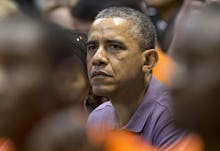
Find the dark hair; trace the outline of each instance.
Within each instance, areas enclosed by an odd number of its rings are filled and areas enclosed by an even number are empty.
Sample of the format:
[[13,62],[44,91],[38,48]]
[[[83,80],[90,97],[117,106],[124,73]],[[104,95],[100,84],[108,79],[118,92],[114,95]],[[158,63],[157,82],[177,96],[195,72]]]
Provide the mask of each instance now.
[[119,17],[127,20],[131,22],[130,26],[128,30],[132,36],[138,40],[139,42],[140,49],[144,50],[149,49],[153,49],[155,46],[155,41],[156,35],[154,26],[148,17],[140,12],[131,8],[121,7],[111,7],[105,9],[98,14],[95,19],[104,18],[108,18]]
[[140,0],[79,0],[77,4],[73,7],[72,11],[72,15],[77,18],[81,20],[87,21],[91,21],[92,22],[97,14],[102,10],[106,8],[115,6],[118,7],[128,7],[141,11],[141,7]]

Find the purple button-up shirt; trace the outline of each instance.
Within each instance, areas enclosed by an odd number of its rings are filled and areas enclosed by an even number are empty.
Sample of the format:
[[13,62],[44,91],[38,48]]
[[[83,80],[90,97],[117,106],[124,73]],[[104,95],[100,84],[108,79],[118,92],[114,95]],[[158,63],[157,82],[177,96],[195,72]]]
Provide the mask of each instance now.
[[[127,124],[122,128],[135,133],[139,135],[145,139],[152,144],[160,148],[167,147],[172,144],[174,144],[182,137],[186,134],[185,131],[179,129],[174,126],[173,119],[173,113],[170,107],[170,99],[168,89],[163,84],[158,81],[153,77],[152,77],[147,91],[140,105],[132,116]],[[116,128],[118,124],[118,120],[116,114],[116,112],[111,102],[109,101],[102,104],[95,109],[90,115],[88,119],[87,126],[90,126],[94,124],[100,124],[99,128],[104,130],[108,124],[108,128],[112,129]]]

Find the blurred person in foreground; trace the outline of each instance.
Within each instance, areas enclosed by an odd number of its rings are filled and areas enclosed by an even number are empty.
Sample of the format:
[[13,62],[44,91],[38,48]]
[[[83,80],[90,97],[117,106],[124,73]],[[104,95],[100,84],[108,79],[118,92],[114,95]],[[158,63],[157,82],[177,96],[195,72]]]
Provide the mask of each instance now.
[[[6,20],[0,23],[0,98],[1,102],[0,111],[0,136],[9,137],[15,145],[16,150],[25,150],[27,138],[34,125],[46,115],[51,112],[65,108],[70,108],[76,104],[83,104],[83,98],[81,103],[78,96],[76,101],[69,98],[70,91],[66,92],[66,95],[62,95],[62,89],[67,90],[65,80],[69,81],[63,74],[67,73],[67,69],[76,71],[73,74],[80,74],[79,77],[80,78],[87,74],[83,72],[84,68],[72,68],[72,64],[77,64],[76,66],[80,67],[80,60],[75,53],[79,50],[77,45],[73,41],[73,35],[66,31],[54,25],[27,17],[22,16]],[[85,78],[80,88],[83,93],[88,92],[88,83]],[[77,85],[77,89],[74,89],[71,94],[79,92],[79,85]],[[71,85],[72,80],[67,83]],[[64,79],[59,77],[65,77]]]
[[[206,151],[215,151],[220,150],[219,140],[220,114],[219,110],[220,104],[219,100],[220,98],[219,92],[220,86],[220,70],[219,66],[220,62],[219,60],[220,56],[220,16],[219,18],[220,10],[220,2],[209,1],[200,5],[201,7],[188,13],[188,18],[186,17],[183,24],[179,30],[179,34],[176,35],[176,39],[173,41],[172,54],[179,64],[173,79],[172,90],[173,102],[176,115],[176,122],[179,126],[184,127],[200,135],[203,140],[205,148],[203,149]],[[194,149],[190,146],[188,147]]]
[[175,127],[173,121],[173,113],[170,105],[169,90],[152,76],[152,71],[158,59],[157,52],[154,50],[155,46],[155,30],[153,25],[149,19],[142,13],[133,9],[124,7],[113,7],[105,9],[98,14],[92,25],[88,36],[87,49],[87,64],[89,79],[95,94],[108,97],[110,101],[104,103],[95,109],[90,115],[88,121],[88,127],[98,125],[100,132],[110,129],[124,129],[137,134],[156,147],[163,148],[177,142],[181,137],[185,135],[185,132]]

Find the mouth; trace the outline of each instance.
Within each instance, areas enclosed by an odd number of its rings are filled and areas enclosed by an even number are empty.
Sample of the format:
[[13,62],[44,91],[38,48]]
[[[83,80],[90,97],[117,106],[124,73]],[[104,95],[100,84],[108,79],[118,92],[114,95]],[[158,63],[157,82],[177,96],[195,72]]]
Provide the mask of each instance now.
[[91,78],[91,79],[96,78],[100,78],[111,77],[111,75],[103,71],[96,71],[92,73]]

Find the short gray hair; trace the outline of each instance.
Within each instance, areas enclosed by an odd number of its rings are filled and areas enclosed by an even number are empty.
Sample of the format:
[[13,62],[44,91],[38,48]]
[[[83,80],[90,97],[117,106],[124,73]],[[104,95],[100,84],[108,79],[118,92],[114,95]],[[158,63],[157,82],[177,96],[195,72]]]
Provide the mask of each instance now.
[[110,7],[103,10],[97,15],[95,19],[104,18],[108,18],[119,17],[127,20],[131,22],[131,26],[128,30],[132,36],[138,40],[140,49],[144,51],[144,50],[151,49],[155,48],[155,44],[156,36],[155,27],[147,16],[140,12],[131,8],[123,7]]

